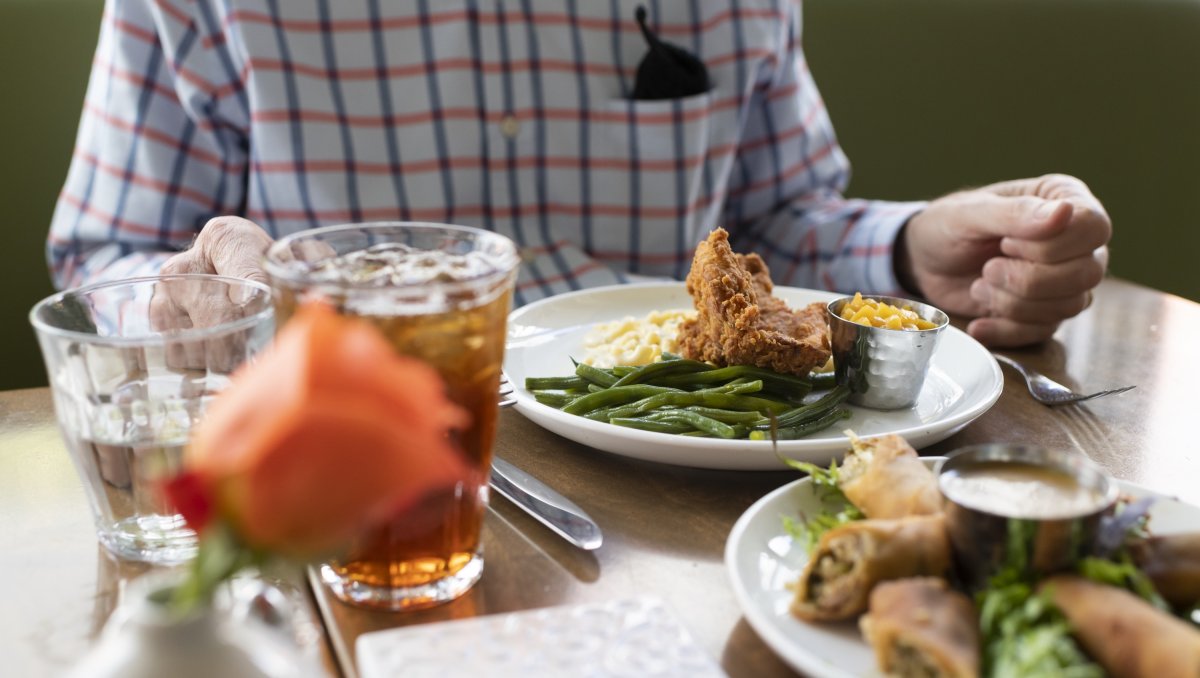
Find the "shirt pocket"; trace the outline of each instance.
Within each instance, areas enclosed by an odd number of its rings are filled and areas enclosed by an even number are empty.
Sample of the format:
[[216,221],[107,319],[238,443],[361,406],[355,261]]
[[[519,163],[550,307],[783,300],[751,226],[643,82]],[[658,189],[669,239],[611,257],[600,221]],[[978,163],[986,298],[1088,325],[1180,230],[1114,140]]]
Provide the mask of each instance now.
[[695,154],[703,154],[708,145],[714,90],[677,99],[651,100],[639,100],[616,98],[605,101],[593,114],[596,121],[596,146],[605,154],[626,159],[632,167],[641,164],[673,163],[680,158],[695,166],[699,160]]
[[594,248],[602,260],[634,273],[678,277],[686,273],[694,246],[703,233],[714,225],[721,193],[719,175],[709,165],[720,141],[720,122],[714,114],[715,91],[682,98],[663,100],[608,99],[592,111],[594,156],[590,172]]

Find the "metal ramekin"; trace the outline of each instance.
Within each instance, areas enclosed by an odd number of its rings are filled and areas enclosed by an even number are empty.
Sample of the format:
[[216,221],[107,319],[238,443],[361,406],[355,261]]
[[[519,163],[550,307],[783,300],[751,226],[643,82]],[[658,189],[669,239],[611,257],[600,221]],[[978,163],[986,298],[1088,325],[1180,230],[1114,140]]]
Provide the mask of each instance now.
[[[1082,454],[1027,445],[996,443],[963,447],[949,454],[936,468],[940,489],[945,499],[946,525],[955,560],[956,571],[962,582],[972,589],[984,588],[990,578],[1014,561],[1024,561],[1026,574],[1041,576],[1073,567],[1079,558],[1092,552],[1103,514],[1113,506],[1119,493],[1116,481]],[[971,507],[969,497],[954,498],[947,493],[944,479],[950,471],[981,462],[1013,462],[1050,468],[1069,474],[1086,487],[1096,490],[1101,498],[1093,509],[1081,513],[1050,518],[1034,518],[1019,505],[1003,515]],[[1023,549],[1024,555],[1014,558],[1011,549]]]
[[851,387],[850,403],[870,408],[886,410],[910,407],[915,403],[923,385],[940,334],[949,323],[948,315],[934,306],[902,298],[873,295],[869,298],[894,306],[911,308],[922,318],[937,325],[929,330],[903,330],[879,328],[859,324],[839,317],[841,310],[853,297],[840,298],[829,303],[827,309],[831,331],[831,343],[837,382]]

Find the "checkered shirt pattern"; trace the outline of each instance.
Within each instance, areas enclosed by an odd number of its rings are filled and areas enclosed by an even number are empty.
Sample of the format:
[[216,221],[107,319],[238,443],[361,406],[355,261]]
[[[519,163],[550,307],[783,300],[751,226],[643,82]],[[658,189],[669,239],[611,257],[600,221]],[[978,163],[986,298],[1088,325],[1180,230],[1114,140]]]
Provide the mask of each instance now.
[[[154,273],[167,257],[186,248],[210,217],[243,214],[275,237],[325,224],[384,220],[420,220],[481,226],[513,238],[523,254],[515,301],[519,304],[564,291],[646,277],[683,278],[697,243],[718,224],[730,230],[734,248],[764,255],[778,284],[884,293],[897,291],[891,246],[900,227],[922,205],[843,199],[849,169],[800,49],[800,6],[795,0],[203,0],[108,0],[72,163],[50,227],[48,255],[58,286]],[[715,85],[710,92],[675,100],[630,100],[638,62],[648,49],[633,17],[638,3],[645,2],[657,33],[702,58]]]

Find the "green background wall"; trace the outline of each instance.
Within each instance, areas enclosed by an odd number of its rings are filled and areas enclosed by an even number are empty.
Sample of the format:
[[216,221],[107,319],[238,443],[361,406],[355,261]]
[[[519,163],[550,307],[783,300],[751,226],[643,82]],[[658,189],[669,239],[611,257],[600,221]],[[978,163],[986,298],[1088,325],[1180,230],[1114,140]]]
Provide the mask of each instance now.
[[[932,197],[961,187],[1054,171],[1072,173],[1086,180],[1107,206],[1115,224],[1112,269],[1116,275],[1199,300],[1200,280],[1194,260],[1200,248],[1200,226],[1194,205],[1200,185],[1200,0],[805,0],[805,47],[843,145],[856,168],[850,194],[866,197],[904,199]],[[56,195],[65,177],[102,8],[100,0],[0,0],[0,70],[5,97],[0,105],[2,225],[0,229],[0,389],[44,384],[44,370],[26,314],[34,302],[52,291],[43,259],[43,242]]]

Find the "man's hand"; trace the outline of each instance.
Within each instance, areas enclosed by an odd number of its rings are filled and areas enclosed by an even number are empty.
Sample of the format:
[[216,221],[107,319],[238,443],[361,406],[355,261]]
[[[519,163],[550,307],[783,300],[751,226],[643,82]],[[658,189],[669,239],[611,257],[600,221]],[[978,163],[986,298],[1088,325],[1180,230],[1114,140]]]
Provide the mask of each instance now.
[[251,279],[266,284],[267,277],[262,267],[262,261],[266,251],[273,241],[263,229],[249,220],[232,216],[223,216],[210,219],[200,232],[191,248],[168,259],[162,269],[162,274],[204,273]]
[[[200,232],[191,248],[168,259],[161,270],[162,274],[215,274],[248,279],[268,283],[262,265],[263,257],[272,240],[262,228],[243,218],[226,216],[211,219]],[[159,331],[211,327],[243,317],[246,299],[217,297],[207,293],[200,285],[190,284],[164,285],[151,301],[150,316],[152,326]],[[235,337],[188,342],[175,342],[167,345],[167,363],[175,368],[209,370],[227,372],[240,363],[244,349]]]
[[968,332],[983,343],[993,346],[1020,346],[1048,339],[1063,320],[1079,313],[1091,303],[1091,290],[1102,281],[1108,262],[1107,246],[1113,227],[1102,206],[1081,181],[1065,175],[1049,175],[1038,178],[1012,181],[954,193],[934,201],[908,222],[897,245],[896,263],[901,282],[947,312],[977,316],[968,326]]

